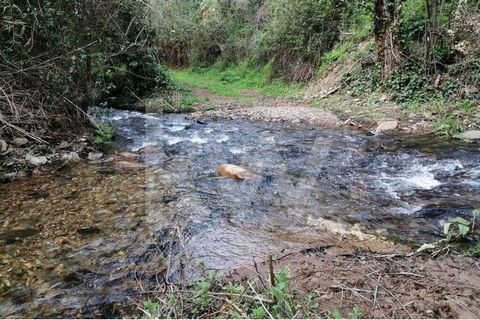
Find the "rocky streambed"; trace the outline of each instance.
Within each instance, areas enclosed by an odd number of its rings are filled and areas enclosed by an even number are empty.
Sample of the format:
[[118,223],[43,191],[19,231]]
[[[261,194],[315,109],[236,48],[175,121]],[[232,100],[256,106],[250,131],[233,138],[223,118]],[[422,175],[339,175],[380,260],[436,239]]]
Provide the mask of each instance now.
[[[190,263],[201,261],[210,269],[229,270],[251,264],[253,259],[263,261],[270,254],[299,252],[325,243],[341,249],[347,247],[383,252],[439,238],[442,223],[452,216],[469,216],[472,209],[480,207],[480,145],[440,139],[376,136],[340,129],[319,130],[305,125],[273,124],[243,120],[226,120],[190,119],[181,115],[156,115],[117,110],[97,113],[99,118],[115,127],[119,134],[113,155],[81,162],[53,173],[20,180],[0,186],[0,271],[1,279],[0,315],[4,317],[119,317],[119,307],[140,298],[163,277],[174,280],[178,275],[179,255],[188,256]],[[236,164],[258,177],[241,181],[219,176],[216,169],[223,164]]]

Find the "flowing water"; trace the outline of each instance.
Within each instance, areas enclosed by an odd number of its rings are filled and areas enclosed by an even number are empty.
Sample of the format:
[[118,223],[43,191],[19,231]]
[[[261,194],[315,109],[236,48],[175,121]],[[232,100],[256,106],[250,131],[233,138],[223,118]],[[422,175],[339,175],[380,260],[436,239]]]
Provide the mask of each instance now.
[[[203,261],[207,268],[223,270],[249,264],[256,258],[262,260],[269,254],[312,247],[325,240],[326,231],[333,231],[335,235],[352,234],[359,236],[374,234],[406,243],[432,240],[439,236],[441,223],[452,216],[468,216],[472,209],[480,206],[480,145],[427,138],[408,138],[369,136],[358,132],[342,130],[319,130],[306,126],[258,123],[245,120],[199,121],[180,115],[159,116],[125,111],[110,111],[99,116],[119,130],[116,151],[136,152],[139,156],[125,155],[123,160],[114,157],[81,163],[51,174],[29,178],[1,186],[0,223],[0,293],[0,317],[84,317],[117,316],[116,306],[142,297],[142,291],[152,289],[165,273],[178,278],[176,257],[181,253],[191,261]],[[224,163],[237,164],[259,175],[261,179],[241,181],[218,177],[216,167]],[[148,152],[137,152],[148,146]]]

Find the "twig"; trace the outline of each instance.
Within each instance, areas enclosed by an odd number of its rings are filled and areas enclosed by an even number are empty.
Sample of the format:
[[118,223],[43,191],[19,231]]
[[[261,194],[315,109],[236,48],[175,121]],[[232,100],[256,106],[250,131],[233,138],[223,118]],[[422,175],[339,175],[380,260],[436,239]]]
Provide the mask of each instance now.
[[[261,296],[254,296],[242,294],[233,293],[217,292],[209,292],[205,295],[224,297],[224,296],[229,297],[234,296],[247,298],[253,300],[261,300],[262,302],[269,303],[273,303],[273,300],[268,299],[260,297]],[[174,293],[196,293],[195,291],[191,290],[184,290],[178,289],[180,290],[174,290]],[[163,291],[159,290],[152,290],[150,291],[142,291],[143,294],[148,294],[163,293]]]
[[247,282],[249,286],[255,294],[257,298],[257,299],[260,303],[263,308],[271,319],[274,319],[270,312],[268,310],[263,303],[262,299],[258,294],[254,288],[251,284],[250,281],[247,281]]
[[267,290],[268,289],[263,280],[263,278],[260,273],[256,262],[257,261],[253,260],[254,266],[255,269],[258,277],[261,283],[265,290]]
[[269,257],[269,265],[270,279],[272,287],[275,287],[275,276],[273,266],[273,257],[271,254]]

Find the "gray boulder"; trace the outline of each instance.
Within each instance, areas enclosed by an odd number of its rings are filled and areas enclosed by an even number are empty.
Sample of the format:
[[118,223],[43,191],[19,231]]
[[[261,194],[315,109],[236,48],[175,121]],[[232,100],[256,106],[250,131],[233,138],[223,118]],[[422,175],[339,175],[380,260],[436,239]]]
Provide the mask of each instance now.
[[464,139],[476,140],[480,139],[480,130],[471,130],[464,132],[460,134],[460,137]]

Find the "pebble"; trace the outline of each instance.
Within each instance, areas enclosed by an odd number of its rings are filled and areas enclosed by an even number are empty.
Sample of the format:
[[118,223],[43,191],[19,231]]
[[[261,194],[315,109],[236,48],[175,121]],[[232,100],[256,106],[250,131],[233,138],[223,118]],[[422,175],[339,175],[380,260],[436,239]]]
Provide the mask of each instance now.
[[6,151],[8,147],[7,143],[3,140],[0,139],[0,152],[4,152]]
[[382,133],[384,132],[393,130],[397,128],[398,126],[398,122],[393,120],[394,121],[389,121],[383,122],[379,124],[375,131],[375,134]]
[[31,154],[27,155],[25,159],[31,164],[35,166],[38,166],[46,164],[48,161],[47,157],[43,156],[38,156],[30,155]]
[[81,160],[79,154],[75,152],[69,152],[71,153],[63,154],[61,157],[62,160],[70,162],[77,162]]

